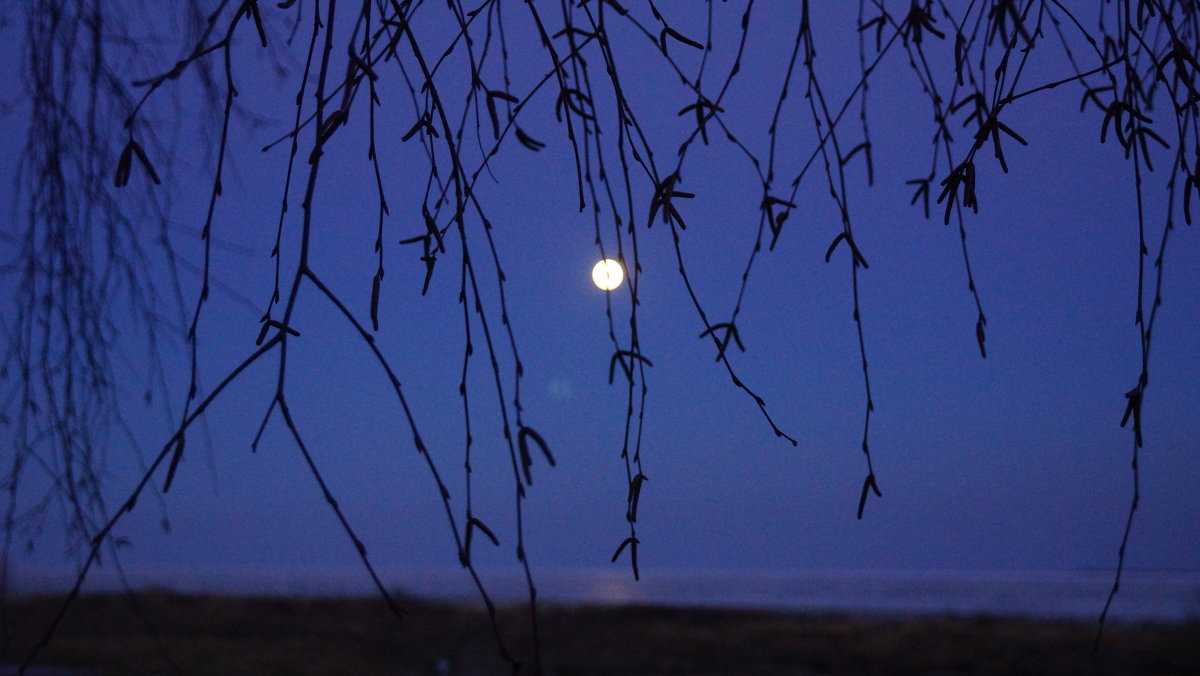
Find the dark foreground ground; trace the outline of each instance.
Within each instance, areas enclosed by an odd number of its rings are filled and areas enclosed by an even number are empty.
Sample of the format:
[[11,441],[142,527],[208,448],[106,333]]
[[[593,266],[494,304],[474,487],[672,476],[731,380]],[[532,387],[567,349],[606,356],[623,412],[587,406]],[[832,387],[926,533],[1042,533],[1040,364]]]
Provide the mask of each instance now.
[[[1092,653],[1095,624],[972,617],[901,617],[799,614],[648,607],[546,607],[539,612],[543,674],[579,674],[1056,673],[1200,674],[1200,625],[1115,625],[1107,629],[1100,653]],[[397,622],[380,599],[242,598],[149,592],[134,597],[155,633],[132,610],[129,596],[87,596],[78,600],[35,664],[84,669],[87,674],[507,674],[485,612],[405,599],[405,620]],[[20,663],[63,599],[53,598],[10,599],[7,608],[7,648],[0,663]],[[497,622],[508,646],[532,674],[532,644],[527,611],[517,608],[500,611]]]

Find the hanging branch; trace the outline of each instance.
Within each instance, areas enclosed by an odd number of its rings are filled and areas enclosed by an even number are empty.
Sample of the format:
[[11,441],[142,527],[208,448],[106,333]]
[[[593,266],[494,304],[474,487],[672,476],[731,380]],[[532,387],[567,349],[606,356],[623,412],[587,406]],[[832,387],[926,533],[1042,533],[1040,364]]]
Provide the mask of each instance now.
[[[138,42],[125,25],[141,16],[121,3],[38,0],[26,4],[24,37],[30,131],[19,178],[27,223],[12,236],[15,309],[4,316],[2,423],[12,429],[12,459],[1,482],[7,493],[0,584],[2,606],[12,545],[32,532],[50,506],[59,509],[81,568],[73,588],[26,664],[46,645],[105,546],[116,551],[112,530],[153,482],[160,509],[190,454],[189,432],[220,394],[269,351],[278,357],[251,450],[256,451],[275,412],[383,598],[401,614],[323,475],[288,403],[313,382],[294,366],[293,351],[312,351],[310,298],[332,308],[386,380],[447,521],[457,556],[487,609],[500,656],[515,672],[522,664],[504,642],[493,601],[476,566],[476,535],[513,549],[526,579],[534,671],[542,669],[536,587],[525,536],[527,497],[557,459],[522,397],[525,369],[512,310],[524,300],[510,295],[502,244],[514,227],[482,187],[500,180],[503,154],[541,170],[570,148],[576,208],[590,211],[596,249],[625,267],[628,290],[603,295],[611,353],[593,356],[625,404],[620,455],[625,474],[624,534],[611,560],[627,555],[635,580],[654,543],[636,529],[648,478],[641,452],[655,441],[645,427],[649,375],[674,347],[650,343],[638,330],[647,249],[672,259],[696,317],[695,332],[736,387],[753,401],[772,433],[798,445],[737,370],[757,342],[743,313],[757,262],[814,231],[808,216],[819,208],[800,196],[801,185],[821,190],[838,217],[836,232],[817,234],[828,264],[845,265],[865,397],[861,445],[867,463],[856,514],[880,491],[869,445],[875,408],[860,284],[880,253],[855,201],[860,180],[874,186],[881,135],[869,116],[868,92],[879,65],[903,60],[932,117],[929,153],[906,175],[912,211],[956,226],[973,313],[962,321],[983,358],[994,351],[968,245],[968,218],[994,206],[997,174],[1020,173],[1023,149],[1040,139],[1017,124],[1019,109],[1072,86],[1080,90],[1080,111],[1128,162],[1138,221],[1136,308],[1140,362],[1119,423],[1131,433],[1132,492],[1110,593],[1098,620],[1097,645],[1120,584],[1141,491],[1140,453],[1151,439],[1147,413],[1152,336],[1162,299],[1169,238],[1179,217],[1191,224],[1193,196],[1200,197],[1200,14],[1193,3],[1101,3],[1090,17],[1058,0],[912,1],[895,6],[860,0],[856,12],[857,74],[834,89],[817,51],[816,3],[800,2],[793,26],[767,25],[755,0],[690,7],[601,0],[518,7],[488,0],[473,6],[391,0],[182,3],[190,32],[173,56],[131,57],[136,78],[114,57]],[[289,146],[273,240],[271,291],[259,307],[258,340],[243,361],[222,376],[201,356],[226,333],[208,302],[222,292],[243,299],[246,286],[219,278],[213,248],[236,215],[223,202],[243,119],[238,90],[258,84],[242,50],[282,63],[305,52],[287,128],[262,150]],[[456,270],[463,336],[461,369],[463,502],[444,479],[398,374],[401,361],[382,347],[403,292],[430,303]],[[162,103],[184,82],[198,83],[220,129],[202,145],[210,158],[197,264],[177,258],[166,226],[164,187],[177,184],[180,159],[161,138]],[[718,308],[693,285],[683,242],[711,227],[706,193],[690,173],[709,152],[727,152],[726,173],[756,182],[747,224],[728,238],[746,259],[732,307]],[[160,396],[170,422],[161,451],[150,460],[134,452],[142,473],[114,513],[105,507],[104,456],[112,429],[134,437],[123,417],[116,351],[128,324],[135,324],[149,360],[144,401]],[[323,220],[330,169],[325,157],[348,148],[374,180],[361,191],[373,211],[369,224],[337,224],[338,228],[371,228],[370,265],[348,293],[319,271],[313,241],[335,229]],[[183,334],[188,361],[183,411],[171,408],[159,355],[165,329]],[[747,53],[776,47],[787,66],[757,81],[746,99],[733,97]],[[480,481],[512,482],[511,530],[474,500]],[[1060,49],[1069,68],[1032,82],[1033,58]],[[501,477],[476,476],[478,455],[493,447],[509,457]],[[479,408],[500,414],[496,444],[476,445]],[[396,265],[424,273],[418,292],[394,286]],[[633,92],[628,75],[666,72],[652,92]],[[744,127],[747,104],[771,113],[766,130]],[[195,297],[185,303],[178,265],[196,270]],[[306,18],[312,18],[308,44],[291,43]],[[139,191],[149,199],[141,212],[127,207]],[[1152,179],[1168,188],[1160,224],[1160,194]],[[477,347],[488,373],[473,374]],[[169,292],[154,286],[166,274]],[[859,123],[844,122],[853,106]]]

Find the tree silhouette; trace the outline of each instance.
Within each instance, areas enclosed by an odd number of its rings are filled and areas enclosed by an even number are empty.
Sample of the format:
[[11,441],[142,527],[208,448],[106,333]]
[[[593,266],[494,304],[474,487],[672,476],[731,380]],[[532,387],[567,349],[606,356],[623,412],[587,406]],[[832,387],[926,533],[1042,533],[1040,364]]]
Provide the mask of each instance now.
[[[703,339],[738,391],[756,405],[766,426],[785,443],[798,444],[735,363],[744,346],[743,301],[754,284],[756,266],[798,227],[809,189],[821,189],[841,219],[824,261],[845,267],[861,362],[863,479],[856,514],[882,491],[872,463],[871,335],[864,328],[859,291],[878,252],[857,235],[854,202],[875,179],[876,148],[893,140],[873,116],[869,89],[881,64],[903,61],[912,70],[911,106],[927,110],[929,146],[911,188],[910,208],[955,228],[961,241],[962,273],[974,310],[966,329],[987,358],[987,314],[971,265],[970,215],[998,207],[985,182],[1028,142],[1012,124],[1012,110],[1054,95],[1079,98],[1081,115],[1062,124],[1095,126],[1100,143],[1117,143],[1130,165],[1138,216],[1135,324],[1141,347],[1121,424],[1130,428],[1133,491],[1108,604],[1117,592],[1139,497],[1138,465],[1152,342],[1174,224],[1192,221],[1192,199],[1200,190],[1200,13],[1193,2],[1115,0],[1075,8],[1053,0],[859,2],[850,11],[799,3],[785,25],[763,25],[761,2],[682,5],[591,0],[555,3],[251,0],[155,4],[90,0],[30,0],[6,17],[21,28],[27,139],[18,176],[20,220],[4,237],[12,255],[5,269],[15,300],[4,314],[4,424],[9,432],[1,593],[13,547],[39,537],[53,511],[60,515],[80,567],[64,613],[95,562],[121,544],[112,529],[143,498],[163,503],[184,458],[193,453],[206,411],[252,368],[275,373],[252,448],[269,426],[284,426],[376,585],[397,616],[402,615],[310,452],[303,422],[292,412],[294,350],[301,349],[307,302],[332,308],[384,375],[429,479],[438,489],[458,556],[495,621],[495,608],[474,564],[478,543],[502,544],[472,501],[475,481],[504,481],[512,486],[516,558],[523,564],[532,608],[537,598],[524,544],[524,510],[534,477],[556,461],[521,400],[524,369],[504,271],[523,262],[501,259],[493,234],[506,224],[484,188],[508,157],[537,167],[549,144],[567,145],[573,189],[562,197],[591,218],[597,251],[627,268],[626,306],[607,300],[608,376],[626,402],[622,448],[628,535],[613,548],[638,577],[638,507],[646,486],[641,439],[655,356],[638,334],[644,233],[665,228]],[[427,292],[437,279],[456,281],[463,335],[460,386],[465,494],[452,496],[395,367],[407,357],[377,340],[390,295]],[[262,140],[261,150],[287,168],[273,218],[241,221],[240,228],[274,228],[270,279],[219,279],[209,265],[229,222],[230,158],[244,153],[234,135],[266,126],[244,99],[264,96],[289,123],[285,134]],[[759,188],[754,244],[721,262],[744,270],[732,308],[706,301],[682,245],[706,195],[689,187],[688,175],[718,150]],[[348,166],[373,213],[374,249],[362,269],[328,270],[315,265],[317,232],[327,232],[345,197],[331,188],[332,174]],[[262,319],[257,339],[232,367],[213,366],[204,346],[224,340],[209,303],[214,292],[248,300]],[[126,421],[130,372],[137,373],[145,402],[163,402],[171,427],[158,446],[142,453]],[[475,478],[471,470],[480,409],[498,413],[511,475]],[[207,177],[201,218],[183,227],[172,221],[170,184],[198,164]],[[104,499],[108,449],[128,449],[142,466],[141,476],[115,478],[125,497],[115,506]],[[160,351],[182,334],[190,367],[181,407],[173,399]],[[772,83],[770,90],[739,91],[755,52],[781,50],[783,69],[753,76]],[[823,69],[825,43],[853,44],[859,64],[852,78]],[[387,284],[385,270],[418,269],[419,291]],[[1044,55],[1058,75],[1030,75]],[[135,336],[141,346],[131,369],[125,347]],[[746,112],[770,117],[766,129],[747,122]],[[353,289],[329,280],[345,272],[357,280]],[[179,248],[202,257],[194,272]],[[496,630],[499,650],[517,666]]]

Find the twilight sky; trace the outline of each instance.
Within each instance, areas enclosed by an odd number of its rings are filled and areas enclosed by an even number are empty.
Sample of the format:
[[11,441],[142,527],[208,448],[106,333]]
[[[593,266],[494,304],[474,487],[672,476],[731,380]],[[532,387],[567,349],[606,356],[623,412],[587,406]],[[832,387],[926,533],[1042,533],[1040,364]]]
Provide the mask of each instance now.
[[[631,169],[640,261],[638,327],[648,369],[638,534],[644,569],[1064,569],[1113,567],[1130,498],[1132,434],[1118,425],[1141,365],[1136,327],[1137,225],[1131,166],[1116,143],[1098,144],[1101,112],[1079,112],[1076,83],[1026,97],[1006,108],[1006,121],[1030,146],[1006,141],[1007,175],[986,146],[978,155],[980,212],[965,217],[971,264],[987,321],[987,358],[981,360],[956,223],[925,218],[906,181],[929,173],[932,111],[898,42],[872,76],[868,97],[875,185],[868,187],[862,158],[848,163],[846,192],[857,244],[871,266],[857,276],[874,405],[869,442],[882,499],[871,496],[861,522],[854,517],[866,468],[860,451],[865,397],[853,309],[850,252],[844,245],[823,260],[841,226],[820,159],[804,178],[776,247],[757,256],[738,322],[745,353],[730,348],[730,362],[797,447],[777,438],[753,401],[729,381],[680,278],[668,226],[645,226],[652,190],[642,169]],[[517,121],[546,147],[535,154],[509,135],[476,186],[504,272],[508,313],[523,363],[522,418],[548,442],[558,467],[536,457],[525,513],[528,556],[537,568],[604,566],[625,536],[624,385],[609,385],[609,301],[621,345],[628,346],[629,287],[604,295],[589,280],[599,254],[591,211],[578,211],[574,164],[565,124],[555,121],[553,82],[527,102]],[[134,542],[122,555],[127,567],[353,565],[358,559],[276,412],[255,454],[249,447],[274,391],[277,357],[267,356],[226,390],[193,432],[175,485],[162,503],[145,497],[113,532]],[[364,342],[309,284],[300,294],[288,349],[287,400],[315,461],[376,564],[455,568],[456,554],[440,499],[387,381]],[[429,164],[418,138],[400,142],[417,117],[403,74],[392,64],[378,64],[380,169],[392,214],[384,222],[385,265],[376,342],[395,368],[429,452],[446,482],[459,528],[463,521],[463,308],[458,303],[462,248],[452,228],[425,295],[420,246],[397,244],[426,231],[419,212]],[[306,12],[291,50],[283,48],[293,17],[268,2],[263,10],[277,63],[259,46],[251,21],[234,34],[234,71],[240,92],[213,229],[212,292],[199,327],[201,386],[209,389],[252,350],[274,275],[272,250],[288,149],[258,150],[290,129],[311,18]],[[1146,400],[1141,499],[1128,560],[1131,568],[1199,570],[1200,398],[1200,237],[1182,224],[1171,238]],[[713,126],[711,144],[689,150],[678,189],[697,196],[675,201],[686,223],[679,243],[691,284],[713,323],[727,320],[758,231],[762,186],[749,161]],[[312,234],[311,265],[365,326],[369,317],[378,200],[367,148],[366,87],[322,158]],[[158,158],[187,309],[166,312],[177,337],[199,294],[200,238],[215,157],[217,126],[201,134],[199,88],[187,73],[157,95],[182,103],[149,109],[177,163]],[[512,472],[480,325],[472,315],[473,355],[469,366],[475,513],[495,531],[501,547],[476,542],[474,556],[483,566],[515,564]],[[769,154],[767,133],[799,19],[782,3],[755,7],[743,66],[722,103],[727,126],[761,159]],[[609,12],[618,70],[665,176],[695,119],[675,112],[696,100],[662,61],[653,42]],[[831,107],[841,106],[859,77],[854,11],[821,6],[814,18],[818,74]],[[776,185],[781,194],[817,146],[799,64],[780,121]],[[500,364],[506,403],[512,400],[512,358],[501,328],[495,271],[479,217],[471,212],[465,226]],[[504,8],[514,94],[523,99],[548,68],[524,5]],[[149,458],[171,434],[161,398],[145,407],[138,377],[126,371],[124,412]],[[724,82],[738,39],[742,3],[714,3],[714,49],[703,81],[706,94]],[[1070,66],[1052,43],[1035,53],[1017,90],[1070,76]],[[295,263],[307,150],[301,147],[283,242],[284,276]],[[453,28],[441,4],[417,11],[427,54],[442,53]],[[175,421],[187,383],[187,348],[181,337],[164,357]],[[22,102],[9,93],[10,109],[0,120],[6,159],[13,167],[27,126]],[[49,525],[33,553],[16,555],[16,570],[63,565],[62,543]],[[119,505],[139,475],[127,451],[115,449],[108,460],[112,505]],[[462,114],[465,60],[450,58],[437,78],[455,120]],[[1163,221],[1165,173],[1147,179],[1148,240],[1157,244]],[[925,48],[946,91],[953,85],[953,41],[926,37]],[[596,102],[610,170],[618,169],[616,112],[609,98]],[[705,18],[672,7],[671,27],[701,40]],[[839,130],[844,150],[863,140],[856,98]],[[2,28],[7,72],[17,71],[20,21]],[[7,233],[24,221],[10,181],[3,181]],[[668,46],[690,78],[699,66],[698,51],[676,41]],[[606,253],[616,249],[613,215],[605,196],[599,218]],[[161,64],[123,74],[130,80],[165,71],[184,48],[167,47]],[[467,123],[468,169],[479,166],[474,124]],[[121,348],[131,364],[141,355],[133,331]],[[603,58],[585,50],[592,78],[603,76]],[[144,176],[135,172],[123,199],[142,195]],[[491,142],[490,124],[482,107],[479,137]],[[488,86],[502,82],[492,55]],[[411,50],[400,50],[413,78]],[[544,13],[560,29],[558,8]]]

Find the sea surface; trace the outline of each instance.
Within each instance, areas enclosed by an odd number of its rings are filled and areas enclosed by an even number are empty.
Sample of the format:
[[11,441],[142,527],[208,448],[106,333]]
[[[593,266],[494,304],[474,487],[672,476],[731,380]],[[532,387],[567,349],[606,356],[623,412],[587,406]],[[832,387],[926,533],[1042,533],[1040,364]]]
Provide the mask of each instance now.
[[[1095,619],[1100,613],[1112,584],[1112,570],[1032,571],[824,571],[644,569],[636,582],[627,568],[535,570],[539,603],[650,604],[784,610],[898,613],[979,614],[1041,618]],[[258,568],[163,569],[126,571],[132,588],[160,588],[178,592],[265,595],[350,596],[374,594],[373,582],[362,568]],[[1126,571],[1109,617],[1116,621],[1182,622],[1200,620],[1200,571],[1133,571]],[[468,575],[461,569],[414,570],[378,568],[385,587],[408,595],[471,603],[480,597]],[[480,571],[490,597],[498,603],[521,603],[529,598],[524,575],[518,567]],[[14,571],[9,587],[15,593],[64,592],[74,581],[74,573],[66,568],[58,570]],[[84,591],[120,590],[121,580],[109,566],[89,573]]]

